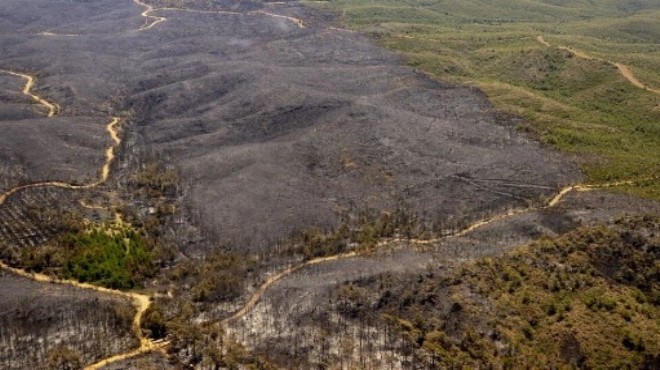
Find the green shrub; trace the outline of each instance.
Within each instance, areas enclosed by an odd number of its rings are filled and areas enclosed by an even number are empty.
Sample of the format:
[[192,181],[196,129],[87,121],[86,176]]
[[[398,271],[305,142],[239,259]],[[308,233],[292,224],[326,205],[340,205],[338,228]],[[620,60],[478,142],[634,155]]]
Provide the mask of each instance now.
[[153,248],[144,236],[130,228],[120,227],[107,230],[97,229],[86,230],[61,236],[58,244],[65,249],[65,261],[61,273],[66,278],[71,278],[115,289],[129,289],[134,287],[147,276],[151,276],[155,271]]

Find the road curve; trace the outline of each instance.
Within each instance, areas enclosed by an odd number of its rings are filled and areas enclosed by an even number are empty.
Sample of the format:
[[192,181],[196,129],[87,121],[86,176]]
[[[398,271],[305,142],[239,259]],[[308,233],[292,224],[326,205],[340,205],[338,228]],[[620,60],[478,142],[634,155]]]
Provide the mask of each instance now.
[[[497,221],[519,214],[554,207],[561,202],[565,196],[574,191],[580,192],[591,191],[599,189],[633,184],[636,180],[627,180],[608,183],[591,185],[583,184],[569,185],[559,190],[558,193],[541,206],[515,209],[482,220],[476,221],[465,227],[452,233],[435,238],[430,239],[406,238],[386,238],[377,243],[375,247],[384,247],[390,244],[398,242],[406,242],[418,245],[425,245],[432,244],[451,237],[459,237],[464,236],[482,227]],[[354,251],[337,255],[312,259],[294,266],[289,267],[270,277],[255,291],[247,302],[238,310],[228,317],[216,322],[222,326],[237,320],[247,315],[269,289],[285,277],[301,269],[309,266],[358,256],[358,254]],[[657,177],[642,179],[642,181],[656,179]]]
[[105,126],[113,142],[113,144],[106,149],[105,154],[106,159],[101,169],[99,178],[92,183],[80,185],[57,181],[48,181],[18,186],[15,187],[1,194],[0,195],[0,207],[4,204],[8,198],[15,194],[27,189],[50,187],[54,187],[75,190],[91,189],[100,185],[107,181],[110,173],[110,167],[115,158],[115,149],[121,144],[121,140],[119,136],[119,130],[118,126],[122,120],[118,117],[112,117],[112,121]]
[[[164,22],[168,19],[164,17],[153,16],[149,14],[155,10],[153,6],[145,3],[140,0],[132,0],[136,5],[146,8],[140,15],[146,19],[145,24],[135,31],[142,31],[150,29],[160,23]],[[149,20],[153,20],[150,23]]]
[[22,78],[26,80],[22,93],[38,103],[44,106],[48,110],[47,117],[52,117],[59,113],[60,108],[57,104],[49,102],[48,100],[32,92],[32,88],[33,88],[36,82],[36,78],[30,75],[12,71],[0,69],[0,72],[3,73]]
[[309,266],[338,260],[357,256],[357,252],[349,252],[331,256],[312,259],[294,266],[289,267],[282,271],[266,279],[266,281],[255,291],[247,302],[237,311],[230,316],[219,321],[218,323],[222,325],[229,323],[246,315],[258,302],[267,291],[271,287],[283,278],[305,267]]
[[135,4],[146,9],[139,15],[146,18],[145,24],[136,30],[134,31],[143,31],[148,30],[163,22],[167,21],[166,17],[150,15],[152,12],[160,10],[161,11],[173,11],[203,14],[214,14],[241,15],[254,16],[259,15],[282,19],[292,22],[299,28],[305,28],[305,22],[299,18],[267,12],[261,9],[245,13],[225,10],[202,10],[183,8],[171,7],[155,8],[151,5],[139,0],[132,0]]
[[[580,58],[588,60],[596,60],[605,62],[616,67],[621,75],[632,85],[639,88],[656,94],[660,94],[660,89],[653,89],[643,83],[635,77],[631,69],[627,66],[621,63],[599,58],[593,57],[581,51],[565,46],[557,46],[560,50],[565,50]],[[538,42],[547,47],[553,47],[550,43],[545,40],[543,36],[539,35],[536,39]]]
[[[113,143],[105,150],[105,161],[101,169],[99,178],[95,181],[91,183],[82,185],[72,184],[59,181],[48,181],[18,186],[0,194],[0,205],[1,207],[10,196],[26,189],[48,187],[55,187],[69,189],[88,189],[93,188],[106,182],[109,176],[111,165],[115,158],[115,150],[121,143],[121,139],[119,135],[119,126],[121,122],[121,118],[117,117],[112,117],[110,122],[106,125],[106,129]],[[59,106],[55,103],[50,103],[47,99],[32,92],[32,88],[36,82],[36,78],[32,75],[6,70],[0,70],[0,72],[24,78],[26,83],[22,91],[27,96],[43,105],[49,109],[48,117],[52,117],[59,112]]]
[[[142,317],[150,305],[150,297],[146,295],[109,289],[85,283],[69,280],[58,280],[46,275],[29,273],[22,270],[10,267],[0,261],[0,267],[19,275],[37,281],[70,285],[75,287],[128,297],[132,299],[137,310],[133,323],[133,328],[140,341],[140,346],[134,350],[109,357],[84,368],[88,370],[98,370],[110,364],[156,350],[164,350],[170,342],[157,343],[141,335],[140,326]],[[419,239],[389,238],[377,243],[378,248],[397,242],[405,241],[413,244],[424,245],[435,243],[447,238],[463,236],[481,227],[517,214],[554,207],[568,194],[574,191],[588,191],[605,188],[631,184],[635,181],[631,180],[595,185],[572,185],[564,187],[552,198],[546,204],[539,207],[533,207],[509,211],[483,220],[477,221],[456,232],[433,239]],[[306,267],[358,256],[357,252],[354,251],[331,256],[315,258],[287,268],[267,278],[261,286],[255,291],[244,305],[230,316],[217,322],[221,326],[243,318],[252,310],[267,291],[273,286],[287,276]]]
[[[150,297],[145,295],[132,292],[127,292],[105,288],[86,283],[82,283],[72,280],[61,280],[42,274],[29,273],[9,266],[0,261],[0,268],[21,276],[26,277],[38,282],[57,283],[95,291],[127,297],[132,300],[136,308],[136,313],[133,320],[132,329],[140,341],[140,346],[129,353],[117,355],[103,360],[96,364],[92,365],[87,369],[97,369],[111,363],[162,347],[163,343],[157,344],[143,336],[140,329],[141,320],[144,313],[150,305]],[[115,158],[115,150],[122,143],[119,134],[119,126],[122,120],[118,117],[112,117],[110,122],[105,126],[112,143],[105,151],[105,161],[101,169],[99,178],[92,183],[80,185],[57,181],[49,181],[19,186],[15,187],[0,195],[0,207],[4,204],[9,197],[21,191],[33,188],[54,187],[77,190],[93,188],[102,184],[109,178],[111,165]],[[29,75],[11,71],[2,70],[2,72],[27,79],[23,93],[48,108],[50,118],[58,113],[59,109],[57,105],[30,91],[36,82],[36,77]]]
[[[133,292],[128,292],[106,288],[86,283],[82,283],[74,280],[62,280],[43,274],[27,272],[23,270],[11,267],[0,261],[0,268],[8,271],[14,274],[37,282],[58,284],[71,286],[76,288],[90,290],[102,293],[110,294],[131,299],[136,309],[136,313],[133,320],[132,329],[140,341],[140,347],[130,353],[137,352],[142,353],[159,348],[164,344],[156,344],[142,336],[140,328],[142,317],[150,305],[151,300],[149,296]],[[97,369],[110,363],[118,360],[121,358],[111,361],[111,359],[126,355],[119,355],[101,361],[86,368],[90,370]]]

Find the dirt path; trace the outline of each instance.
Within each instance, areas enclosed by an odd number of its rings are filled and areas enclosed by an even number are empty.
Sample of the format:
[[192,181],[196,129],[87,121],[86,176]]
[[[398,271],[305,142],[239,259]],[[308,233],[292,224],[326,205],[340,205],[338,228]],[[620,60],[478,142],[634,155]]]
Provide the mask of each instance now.
[[122,120],[118,117],[112,117],[112,121],[105,126],[113,142],[113,144],[106,149],[105,154],[106,159],[101,169],[99,178],[92,183],[80,185],[57,181],[48,181],[25,185],[18,186],[11,189],[0,195],[0,206],[4,204],[9,197],[15,194],[27,189],[49,187],[55,187],[74,190],[90,189],[98,186],[106,182],[109,176],[111,165],[115,158],[115,149],[121,144],[121,140],[119,136],[119,130],[118,126]]
[[[118,117],[112,117],[110,122],[106,126],[106,130],[113,143],[105,150],[105,161],[100,171],[100,175],[98,179],[92,183],[79,185],[58,181],[48,181],[18,186],[11,189],[0,195],[0,207],[12,195],[27,189],[47,187],[55,187],[76,190],[93,188],[102,184],[107,181],[110,173],[110,168],[115,158],[115,150],[121,143],[121,139],[119,135],[119,126],[122,120]],[[23,78],[27,81],[22,91],[27,96],[43,105],[49,109],[48,117],[51,117],[60,112],[57,104],[48,102],[48,100],[32,92],[32,88],[36,82],[36,78],[30,75],[6,70],[2,70],[2,72]]]
[[357,252],[349,252],[347,253],[325,257],[316,258],[288,268],[266,279],[266,280],[252,295],[243,307],[230,316],[218,322],[219,324],[223,325],[240,318],[246,315],[258,302],[267,291],[272,286],[283,278],[305,267],[309,266],[357,256]]
[[[140,341],[140,346],[129,353],[113,356],[87,368],[89,369],[97,369],[110,363],[114,362],[162,347],[165,344],[157,344],[142,336],[140,326],[142,316],[150,304],[150,297],[141,294],[110,289],[71,280],[61,280],[42,274],[29,273],[22,270],[10,267],[0,261],[0,268],[10,271],[15,274],[25,277],[38,282],[53,283],[68,285],[84,289],[126,297],[132,300],[136,308],[136,313],[133,320],[132,329]],[[55,181],[48,181],[15,187],[0,195],[0,207],[12,195],[27,189],[45,187],[56,187],[70,189],[90,189],[102,184],[108,180],[111,165],[115,157],[115,150],[122,143],[119,134],[119,125],[122,120],[118,117],[112,117],[111,121],[105,127],[113,143],[105,151],[105,161],[101,169],[99,179],[86,185],[78,185]],[[32,76],[25,74],[8,71],[2,71],[9,74],[21,77],[28,80],[22,92],[49,109],[49,117],[53,116],[60,110],[57,105],[49,102],[41,96],[34,94],[31,90],[37,80]]]
[[305,24],[303,20],[295,17],[271,13],[263,10],[258,10],[245,13],[225,10],[202,10],[172,7],[156,8],[139,0],[132,0],[135,4],[146,9],[141,14],[141,16],[147,18],[147,20],[144,25],[135,31],[143,31],[148,30],[160,23],[167,21],[166,17],[150,15],[150,13],[154,11],[173,11],[203,14],[217,14],[240,15],[244,15],[251,16],[260,15],[287,20],[293,23],[300,28],[305,28]]
[[[419,245],[426,245],[435,243],[451,237],[459,237],[464,236],[482,227],[518,214],[540,210],[555,207],[565,196],[574,191],[581,192],[631,184],[636,181],[630,180],[594,185],[588,185],[580,184],[567,186],[563,188],[553,197],[543,205],[536,207],[523,208],[508,211],[483,220],[476,221],[462,229],[440,237],[431,239],[426,239],[390,238],[384,239],[377,243],[375,247],[383,247],[396,242],[406,242]],[[278,282],[289,275],[305,267],[357,256],[357,252],[349,252],[342,254],[332,256],[313,259],[297,265],[288,268],[270,277],[255,291],[245,305],[230,316],[218,322],[221,326],[241,318],[247,315],[269,289]]]
[[[144,25],[135,31],[142,31],[150,29],[160,23],[164,22],[168,19],[164,17],[155,16],[151,16],[150,13],[154,11],[154,7],[139,0],[132,0],[136,5],[146,8],[141,14],[141,16],[146,18],[146,21]],[[149,20],[153,20],[150,23]]]
[[24,277],[37,282],[58,284],[71,286],[76,288],[90,290],[97,292],[128,298],[132,301],[136,309],[136,313],[133,320],[132,329],[140,341],[140,347],[129,354],[114,356],[85,368],[90,370],[99,368],[109,363],[120,360],[122,356],[130,357],[162,347],[164,344],[156,344],[141,335],[140,324],[144,313],[150,305],[150,298],[149,296],[133,292],[127,292],[105,288],[90,284],[71,280],[61,280],[47,275],[36,273],[30,273],[23,270],[11,267],[0,261],[0,268],[19,276]]
[[[137,310],[133,323],[133,328],[140,341],[140,346],[133,350],[107,358],[86,367],[87,370],[96,370],[113,363],[140,355],[155,350],[162,350],[170,344],[166,342],[157,343],[142,336],[140,328],[142,317],[150,305],[150,297],[142,294],[114,290],[69,280],[58,280],[42,274],[35,274],[9,267],[0,261],[0,267],[22,276],[41,282],[64,284],[105,293],[127,297],[132,299]],[[597,185],[572,185],[563,188],[543,206],[514,210],[483,220],[477,221],[458,231],[451,234],[432,239],[416,239],[390,238],[379,242],[377,246],[382,247],[392,243],[404,241],[415,244],[424,245],[434,243],[450,237],[458,237],[463,236],[481,227],[502,219],[525,212],[554,207],[568,194],[574,191],[589,191],[604,188],[624,185],[633,183],[633,181],[622,181]],[[267,278],[261,286],[254,292],[246,303],[237,311],[230,316],[217,322],[221,326],[246,316],[256,305],[269,289],[284,278],[306,267],[358,256],[355,251],[337,255],[317,258],[289,267]]]
[[[377,247],[383,247],[396,242],[406,242],[421,245],[426,245],[438,242],[451,237],[459,237],[464,236],[484,226],[509,217],[523,213],[555,207],[565,196],[574,191],[581,192],[632,184],[635,180],[630,180],[594,185],[586,185],[582,184],[566,186],[562,189],[544,205],[537,207],[524,208],[513,210],[482,220],[477,221],[456,232],[436,238],[430,239],[423,239],[391,238],[385,239],[377,243]],[[356,251],[328,257],[323,257],[310,260],[295,266],[290,267],[268,278],[253,294],[243,307],[230,316],[220,321],[219,324],[223,325],[241,318],[247,315],[268,290],[268,289],[287,276],[301,269],[309,266],[357,256]]]
[[[585,53],[575,49],[565,46],[558,46],[556,47],[562,50],[565,50],[580,58],[588,60],[596,60],[605,62],[617,68],[619,72],[628,82],[634,86],[656,94],[660,94],[660,89],[655,89],[651,88],[643,83],[635,77],[633,73],[629,67],[621,63],[603,59],[593,57]],[[552,47],[552,45],[544,39],[544,37],[539,35],[536,39],[538,42],[547,47]]]
[[50,102],[44,98],[32,92],[32,88],[34,87],[36,80],[33,76],[17,72],[6,70],[0,70],[1,73],[3,73],[22,78],[26,80],[22,93],[38,103],[44,106],[48,110],[47,117],[53,117],[58,113],[60,109],[58,105]]

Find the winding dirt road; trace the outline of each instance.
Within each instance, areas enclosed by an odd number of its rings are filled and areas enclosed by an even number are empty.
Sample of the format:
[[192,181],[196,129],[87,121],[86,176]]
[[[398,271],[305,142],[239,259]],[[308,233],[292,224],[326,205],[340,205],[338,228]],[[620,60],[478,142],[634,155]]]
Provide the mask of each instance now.
[[[10,267],[0,261],[0,267],[19,275],[36,281],[63,284],[85,289],[127,297],[132,299],[137,310],[133,323],[133,329],[140,341],[140,346],[136,349],[107,358],[86,367],[85,370],[98,370],[110,364],[156,350],[164,350],[170,342],[157,343],[141,335],[140,325],[142,318],[150,304],[150,296],[131,292],[126,292],[104,288],[71,280],[60,280],[41,274],[34,274]],[[622,181],[597,185],[572,185],[563,188],[543,206],[514,210],[475,222],[462,229],[451,234],[432,239],[418,239],[388,238],[376,244],[379,248],[393,243],[404,241],[415,244],[424,245],[435,243],[451,237],[460,237],[491,223],[517,214],[554,207],[568,194],[574,191],[589,191],[598,189],[631,184],[635,181]],[[255,291],[244,305],[230,316],[217,322],[220,325],[225,325],[245,317],[257,304],[269,289],[284,278],[306,267],[358,256],[357,252],[353,251],[337,255],[317,258],[287,268],[267,278],[261,286]]]
[[[6,265],[0,261],[0,267],[13,273],[40,282],[62,284],[84,289],[130,298],[137,310],[132,323],[133,329],[140,342],[140,346],[133,350],[104,359],[85,368],[90,370],[99,369],[113,363],[155,350],[163,349],[168,343],[156,343],[141,335],[140,325],[144,314],[150,305],[151,298],[143,294],[113,290],[71,280],[60,280],[46,275],[30,273]],[[432,239],[408,239],[392,238],[383,240],[377,244],[383,246],[402,240],[418,244],[431,244],[450,237],[460,237],[488,224],[522,213],[556,206],[568,194],[574,191],[586,191],[629,184],[634,181],[623,181],[598,185],[572,185],[563,188],[543,206],[513,210],[473,223],[462,229],[447,235]],[[51,181],[19,186],[0,195],[0,207],[12,195],[26,189],[50,186],[71,189],[90,189],[106,182],[110,173],[110,168],[115,158],[115,150],[122,143],[119,134],[120,117],[113,117],[105,127],[113,143],[105,151],[105,162],[101,168],[99,178],[92,183],[80,185],[56,181]],[[342,254],[314,259],[287,268],[267,278],[242,307],[230,316],[219,321],[218,324],[224,325],[244,317],[251,311],[270,288],[289,275],[306,267],[358,256],[355,251]],[[2,72],[25,79],[26,83],[23,89],[24,94],[48,109],[48,117],[52,117],[59,112],[59,106],[36,94],[32,90],[36,82],[35,76],[2,70]],[[146,8],[141,15],[152,20],[137,31],[149,30],[168,18],[149,15],[157,9],[138,0],[133,0],[136,4]],[[293,17],[269,13],[259,10],[254,13],[285,19],[295,23],[301,28],[305,27],[303,21]],[[578,56],[595,59],[568,48],[564,48]],[[638,84],[626,77],[635,86],[647,88],[629,73]],[[539,36],[538,41],[547,46],[552,46]],[[168,8],[162,10],[190,11],[197,12],[192,10]],[[630,71],[622,64],[619,69],[625,77],[623,69]],[[618,63],[608,62],[614,65]]]
[[18,186],[11,189],[0,195],[0,206],[4,204],[9,197],[24,190],[28,189],[48,187],[53,187],[76,190],[90,189],[98,186],[106,182],[109,176],[111,164],[114,161],[116,148],[122,143],[118,133],[118,126],[122,120],[118,117],[112,117],[111,122],[106,125],[106,129],[114,143],[106,149],[105,154],[106,159],[101,169],[99,178],[92,183],[79,185],[58,181],[48,181]]
[[293,23],[300,28],[305,28],[305,24],[303,20],[290,16],[271,13],[260,9],[255,11],[244,13],[226,10],[202,10],[183,8],[170,7],[156,8],[140,0],[132,0],[135,4],[146,9],[141,14],[141,16],[146,18],[145,25],[134,31],[143,31],[148,30],[154,27],[158,24],[167,21],[167,17],[157,16],[149,14],[155,11],[173,11],[203,14],[217,14],[240,15],[244,15],[251,16],[260,15],[287,20]]
[[136,309],[136,313],[133,320],[132,328],[140,341],[140,347],[134,351],[132,351],[130,356],[127,354],[112,357],[85,368],[88,369],[97,369],[111,362],[114,362],[124,358],[118,358],[124,356],[131,357],[141,353],[147,352],[161,347],[164,344],[156,344],[143,337],[141,334],[140,326],[143,315],[150,305],[150,297],[148,296],[133,292],[128,292],[110,289],[72,280],[61,280],[47,275],[36,273],[30,273],[23,270],[11,267],[0,261],[0,268],[8,271],[16,275],[30,279],[37,282],[58,284],[71,286],[76,288],[90,290],[97,292],[110,294],[131,299]]
[[[535,207],[531,207],[512,210],[486,219],[477,221],[460,230],[436,238],[428,239],[388,238],[382,240],[375,245],[378,247],[384,247],[390,244],[398,242],[406,242],[419,245],[426,245],[435,243],[451,237],[459,237],[464,236],[482,227],[515,215],[555,207],[565,196],[574,191],[583,192],[606,188],[633,184],[636,180],[629,180],[593,185],[579,184],[567,186],[563,188],[543,205]],[[251,296],[244,306],[227,318],[217,321],[221,326],[246,316],[256,305],[266,292],[278,282],[287,276],[297,271],[306,267],[358,256],[355,251],[332,256],[316,258],[288,268],[268,278]],[[656,177],[642,180],[657,179]]]
[[357,252],[348,252],[346,253],[332,256],[316,258],[288,268],[266,279],[266,281],[257,289],[246,303],[240,309],[230,316],[217,322],[221,325],[224,325],[247,315],[250,311],[258,302],[267,291],[271,287],[283,278],[305,267],[309,266],[357,256]]
[[[110,122],[106,126],[106,130],[113,143],[105,150],[105,161],[100,171],[100,175],[98,179],[92,183],[80,185],[57,181],[48,181],[18,186],[11,189],[0,195],[0,207],[12,195],[27,189],[47,187],[55,187],[76,190],[94,188],[106,182],[110,173],[110,168],[115,158],[115,150],[121,143],[121,139],[119,135],[119,126],[121,122],[121,118],[117,117],[112,117]],[[52,117],[59,113],[59,106],[36,94],[32,90],[36,82],[36,78],[30,75],[6,70],[0,70],[0,72],[20,77],[26,80],[22,93],[44,106],[49,110],[48,117]]]
[[58,113],[60,108],[57,104],[49,102],[49,101],[42,97],[33,93],[32,90],[35,84],[36,80],[33,76],[17,72],[6,70],[0,70],[0,72],[14,76],[27,80],[22,91],[23,94],[28,96],[34,101],[44,106],[48,110],[47,117],[53,117]]
[[[140,327],[142,317],[150,305],[151,298],[149,296],[132,292],[127,292],[105,288],[72,280],[62,280],[42,274],[30,273],[9,266],[0,261],[0,268],[38,282],[63,284],[83,289],[93,290],[98,292],[111,294],[129,298],[133,301],[136,311],[132,325],[132,329],[140,342],[140,347],[127,353],[117,355],[104,359],[97,363],[85,368],[90,370],[97,369],[112,363],[163,347],[168,343],[156,343],[143,336]],[[112,141],[112,145],[105,150],[105,161],[101,169],[99,178],[92,183],[80,185],[57,181],[48,181],[15,187],[0,195],[0,207],[12,195],[27,189],[45,187],[56,187],[70,189],[89,189],[101,185],[109,178],[111,165],[115,158],[115,150],[122,143],[119,134],[119,125],[122,120],[118,117],[112,117],[111,121],[106,125],[106,129]],[[48,117],[52,117],[60,111],[58,105],[50,102],[44,98],[34,93],[32,89],[36,82],[36,77],[16,72],[1,70],[5,73],[24,78],[26,83],[22,91],[23,93],[49,109]]]
[[[580,58],[587,60],[595,60],[602,61],[616,67],[621,75],[632,85],[639,88],[656,94],[660,94],[660,89],[653,89],[643,83],[635,77],[631,69],[627,66],[621,63],[599,58],[593,57],[581,51],[565,46],[557,46],[560,50],[565,50]],[[543,36],[539,35],[536,39],[538,42],[547,47],[552,47],[552,44],[546,41]]]
[[[149,14],[154,11],[154,7],[139,0],[132,0],[136,5],[146,8],[141,14],[141,16],[146,18],[144,25],[135,31],[142,31],[150,29],[160,23],[164,22],[168,19],[164,17],[153,16]],[[148,19],[152,19],[151,23]]]

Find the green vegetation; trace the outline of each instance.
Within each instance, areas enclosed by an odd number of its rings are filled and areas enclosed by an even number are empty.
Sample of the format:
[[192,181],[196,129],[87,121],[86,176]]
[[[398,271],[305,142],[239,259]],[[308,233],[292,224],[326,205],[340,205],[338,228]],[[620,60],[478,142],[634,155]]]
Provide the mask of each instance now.
[[549,367],[622,368],[650,368],[660,360],[660,286],[657,279],[660,269],[660,217],[648,216],[621,220],[613,224],[585,227],[555,239],[543,239],[529,246],[496,258],[487,258],[459,267],[452,273],[430,271],[405,284],[389,284],[386,276],[377,281],[367,281],[343,287],[340,292],[380,291],[375,299],[366,294],[339,294],[349,301],[353,317],[374,316],[400,333],[410,349],[415,353],[413,361],[428,362],[440,368],[471,364],[492,366],[496,368]]
[[8,258],[13,265],[30,271],[41,272],[57,275],[63,278],[73,279],[115,289],[130,289],[140,285],[144,279],[156,275],[158,262],[171,257],[171,252],[129,225],[122,223],[92,224],[85,222],[71,220],[60,230],[52,244],[27,247],[22,247],[19,252],[11,254]]
[[88,282],[115,289],[129,289],[134,287],[146,277],[155,274],[154,253],[154,248],[143,235],[127,226],[113,224],[106,228],[94,228],[73,233],[68,233],[61,236],[58,242],[60,249],[64,251],[64,263],[60,273],[63,277],[76,279],[82,282]]
[[[614,225],[583,228],[560,238],[542,240],[527,248],[500,258],[483,260],[462,270],[459,278],[468,289],[492,304],[494,328],[516,352],[512,357],[512,363],[523,364],[522,360],[539,365],[554,362],[572,362],[592,368],[638,368],[645,363],[651,363],[660,351],[660,287],[657,280],[659,251],[657,234],[660,229],[660,218],[647,217],[621,221]],[[454,298],[464,306],[466,310],[477,314],[478,300],[469,294],[455,290]]]
[[[626,64],[644,84],[657,90],[660,86],[660,10],[656,1],[619,2],[611,0],[583,1],[462,0],[428,1],[394,0],[378,0],[366,2],[355,0],[339,0],[328,2],[314,2],[309,5],[335,10],[344,26],[367,33],[378,39],[381,44],[406,56],[410,65],[446,81],[475,84],[485,92],[500,111],[525,118],[520,128],[537,136],[543,141],[577,158],[591,183],[600,183],[621,180],[642,180],[660,172],[660,95],[631,85],[607,60]],[[641,181],[622,190],[660,200],[660,182],[656,181]],[[566,46],[580,51],[595,59],[582,58],[556,46]],[[536,36],[543,36],[552,46],[542,45]]]

